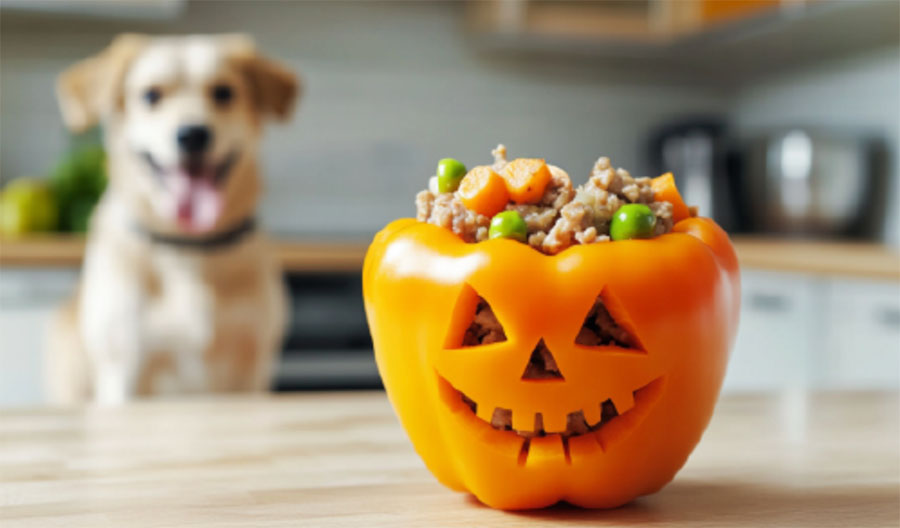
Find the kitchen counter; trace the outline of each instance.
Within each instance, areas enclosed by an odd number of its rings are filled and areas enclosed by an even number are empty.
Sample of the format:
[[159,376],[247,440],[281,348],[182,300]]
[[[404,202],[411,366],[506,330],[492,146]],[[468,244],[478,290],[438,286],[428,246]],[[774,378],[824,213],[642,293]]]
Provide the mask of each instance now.
[[[738,236],[733,241],[743,268],[895,280],[900,281],[900,252],[881,244],[833,241],[810,241]],[[289,271],[351,271],[361,269],[367,245],[362,242],[333,242],[290,240],[283,238],[276,240],[278,253],[285,268]],[[20,239],[0,238],[0,267],[74,267],[80,265],[84,248],[83,238],[76,236],[48,235]]]
[[[80,266],[84,251],[84,238],[77,235],[65,235],[56,234],[16,238],[0,237],[0,267],[39,268],[67,268]],[[278,255],[285,269],[296,272],[307,271],[344,271],[361,270],[367,243],[353,242],[296,241],[281,239],[275,242]]]
[[534,512],[506,513],[488,509],[469,496],[445,489],[432,478],[412,449],[381,392],[327,393],[173,401],[148,401],[113,409],[0,411],[0,523],[4,526],[128,527],[275,526],[509,526],[563,524],[699,526],[784,526],[837,527],[896,526],[900,516],[898,398],[897,393],[797,393],[740,395],[723,397],[704,439],[676,479],[660,492],[613,511],[590,511],[564,506]]

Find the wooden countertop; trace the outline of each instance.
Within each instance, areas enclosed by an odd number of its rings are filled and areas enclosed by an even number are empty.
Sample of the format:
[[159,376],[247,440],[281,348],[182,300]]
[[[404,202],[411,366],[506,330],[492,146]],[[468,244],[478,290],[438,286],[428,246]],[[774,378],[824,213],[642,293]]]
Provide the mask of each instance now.
[[844,275],[873,278],[900,280],[900,252],[887,246],[879,244],[854,242],[833,242],[763,238],[739,236],[734,238],[734,243],[742,268],[766,269],[778,271],[812,273],[822,275]]
[[[900,251],[879,244],[829,241],[808,241],[736,236],[734,242],[742,267],[768,270],[900,280]],[[84,244],[82,237],[52,235],[19,239],[0,238],[0,267],[71,267],[80,265]],[[317,242],[281,239],[277,243],[277,248],[285,268],[290,271],[303,271],[332,270],[349,271],[361,269],[367,244],[359,242]]]
[[897,393],[796,393],[727,396],[721,400],[705,437],[678,477],[660,492],[613,511],[592,511],[563,506],[529,513],[506,513],[487,509],[469,496],[445,489],[432,478],[412,449],[381,392],[367,392],[143,402],[113,409],[0,411],[0,525],[7,527],[109,527],[422,526],[624,525],[748,527],[769,526],[841,527],[896,526],[900,515],[900,434]]
[[[84,238],[76,235],[48,235],[20,238],[0,238],[0,267],[25,267],[38,268],[75,267],[80,266],[84,251]],[[283,240],[276,241],[277,250],[284,267],[291,271],[344,271],[361,270],[367,243],[355,242],[294,241]]]

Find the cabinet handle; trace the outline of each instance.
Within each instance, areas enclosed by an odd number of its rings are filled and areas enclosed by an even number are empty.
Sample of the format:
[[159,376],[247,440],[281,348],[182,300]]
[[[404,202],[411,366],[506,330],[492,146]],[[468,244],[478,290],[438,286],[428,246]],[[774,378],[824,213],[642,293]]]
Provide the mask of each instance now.
[[900,309],[892,307],[885,307],[878,310],[876,314],[876,319],[880,325],[886,326],[892,330],[900,330]]
[[787,298],[781,295],[756,293],[758,294],[751,294],[748,298],[748,304],[753,309],[770,312],[783,312],[788,310],[790,304]]

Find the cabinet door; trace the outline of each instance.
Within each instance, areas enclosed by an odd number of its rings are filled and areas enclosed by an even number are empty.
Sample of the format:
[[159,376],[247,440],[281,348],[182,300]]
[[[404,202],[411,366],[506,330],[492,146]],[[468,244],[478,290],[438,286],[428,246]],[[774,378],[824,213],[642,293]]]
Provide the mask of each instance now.
[[841,279],[833,281],[829,289],[827,346],[825,378],[828,385],[841,388],[878,388],[897,389],[900,385],[900,283]]
[[811,354],[816,344],[815,334],[817,297],[823,296],[822,287],[814,278],[802,275],[756,271],[743,271],[742,276],[742,309],[739,329],[725,382],[725,390],[752,390],[781,388],[792,386],[804,386],[812,383]]
[[54,311],[73,290],[77,277],[76,270],[39,270],[3,269],[0,273],[0,407],[13,406],[37,406],[45,401],[42,368],[47,328]]

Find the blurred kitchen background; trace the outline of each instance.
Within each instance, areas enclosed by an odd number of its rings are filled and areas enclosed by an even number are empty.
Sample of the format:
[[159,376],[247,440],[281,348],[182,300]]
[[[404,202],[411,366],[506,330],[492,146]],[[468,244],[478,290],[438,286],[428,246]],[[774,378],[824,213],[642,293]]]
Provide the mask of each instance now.
[[[38,405],[42,400],[40,376],[45,324],[51,312],[74,288],[81,256],[83,224],[104,182],[96,134],[73,139],[64,129],[54,97],[54,79],[65,67],[102,49],[115,34],[126,31],[151,33],[248,32],[266,52],[293,66],[305,80],[305,92],[293,122],[269,129],[263,147],[268,190],[259,216],[278,237],[295,313],[274,387],[283,390],[379,387],[362,308],[359,274],[364,249],[374,232],[391,219],[414,214],[413,195],[425,185],[439,157],[453,156],[470,165],[490,161],[490,148],[503,141],[513,156],[544,157],[568,170],[576,184],[585,181],[593,161],[601,155],[641,176],[672,170],[688,202],[699,205],[732,233],[744,268],[742,325],[724,390],[799,388],[900,388],[900,176],[900,4],[895,0],[612,0],[600,2],[525,0],[438,2],[229,2],[174,0],[91,1],[3,0],[0,6],[0,184],[6,186],[0,205],[4,234],[0,241],[0,405]],[[44,229],[67,230],[64,234],[32,232]]]

